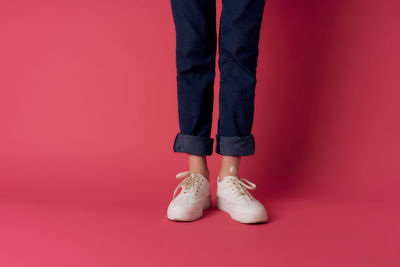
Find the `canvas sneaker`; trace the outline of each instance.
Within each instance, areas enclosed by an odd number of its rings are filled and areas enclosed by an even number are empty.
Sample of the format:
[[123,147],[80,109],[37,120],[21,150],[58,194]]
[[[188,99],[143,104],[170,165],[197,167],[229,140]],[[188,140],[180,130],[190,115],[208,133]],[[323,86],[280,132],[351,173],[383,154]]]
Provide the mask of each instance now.
[[[198,173],[194,173],[190,171],[184,171],[177,174],[176,177],[177,179],[184,178],[175,189],[172,199],[168,207],[167,211],[167,215],[168,219],[175,221],[193,221],[201,218],[203,214],[203,211],[211,207],[212,206],[212,202],[210,190],[210,184],[209,180],[202,175]],[[176,194],[181,186],[183,188],[177,196]]]
[[247,189],[255,190],[256,186],[255,184],[243,178],[240,178],[235,175],[227,175],[220,183],[218,175],[217,181],[217,185],[216,208],[228,213],[233,220],[243,223],[262,223],[268,220],[267,212],[262,204],[249,193]]

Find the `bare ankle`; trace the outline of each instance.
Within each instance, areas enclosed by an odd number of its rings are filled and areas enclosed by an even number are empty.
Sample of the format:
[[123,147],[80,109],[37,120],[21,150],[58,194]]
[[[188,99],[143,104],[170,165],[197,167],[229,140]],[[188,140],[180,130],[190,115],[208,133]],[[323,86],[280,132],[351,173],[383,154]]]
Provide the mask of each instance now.
[[223,162],[219,173],[219,177],[218,181],[220,182],[227,176],[238,176],[238,172],[239,162],[236,158],[236,163],[235,161],[231,162],[227,161]]
[[205,178],[209,180],[209,171],[208,169],[206,157],[204,156],[189,155],[188,159],[189,161],[189,170],[194,173],[198,173],[203,175]]

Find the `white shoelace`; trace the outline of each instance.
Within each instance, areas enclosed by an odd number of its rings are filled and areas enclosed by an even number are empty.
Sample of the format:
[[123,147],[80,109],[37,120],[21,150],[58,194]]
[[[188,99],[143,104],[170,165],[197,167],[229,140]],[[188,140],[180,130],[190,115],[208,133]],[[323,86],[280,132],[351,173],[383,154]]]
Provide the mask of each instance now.
[[176,178],[178,179],[186,177],[185,179],[180,182],[174,191],[173,198],[174,199],[176,194],[180,187],[182,187],[182,193],[186,193],[190,191],[191,190],[197,195],[197,191],[200,184],[200,180],[202,176],[199,174],[194,173],[190,171],[184,171],[177,174],[176,173]]
[[233,193],[238,196],[243,195],[249,197],[247,198],[252,198],[251,194],[246,190],[248,189],[252,190],[256,189],[256,184],[255,184],[244,178],[241,178],[237,176],[231,175],[227,175],[229,176],[225,176],[224,181],[226,178],[229,183],[230,181],[229,186],[233,188],[231,189],[235,192]]

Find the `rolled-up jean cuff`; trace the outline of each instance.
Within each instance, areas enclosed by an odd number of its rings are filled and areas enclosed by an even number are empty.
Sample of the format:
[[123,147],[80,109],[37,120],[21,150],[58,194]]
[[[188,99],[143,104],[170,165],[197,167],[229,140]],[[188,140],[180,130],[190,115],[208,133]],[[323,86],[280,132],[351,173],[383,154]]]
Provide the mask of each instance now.
[[253,155],[255,152],[255,145],[254,136],[251,134],[245,137],[235,136],[232,137],[220,136],[217,133],[216,138],[216,153],[223,155],[232,156],[244,156]]
[[198,136],[179,133],[178,133],[175,138],[175,139],[173,147],[174,152],[182,152],[194,155],[202,156],[211,155],[213,151],[213,147],[214,139],[209,137]]

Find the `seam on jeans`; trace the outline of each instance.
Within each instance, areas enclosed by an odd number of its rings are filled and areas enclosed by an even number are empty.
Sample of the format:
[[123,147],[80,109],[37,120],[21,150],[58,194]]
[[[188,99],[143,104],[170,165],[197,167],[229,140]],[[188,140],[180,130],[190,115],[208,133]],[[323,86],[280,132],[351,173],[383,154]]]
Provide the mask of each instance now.
[[223,42],[222,34],[223,18],[224,9],[222,7],[220,20],[219,41],[219,51],[220,71],[220,116],[221,129],[223,128],[224,124],[224,99],[224,89],[223,91],[224,85],[224,81],[222,73],[223,73],[222,70],[221,66],[222,66],[221,54]]

